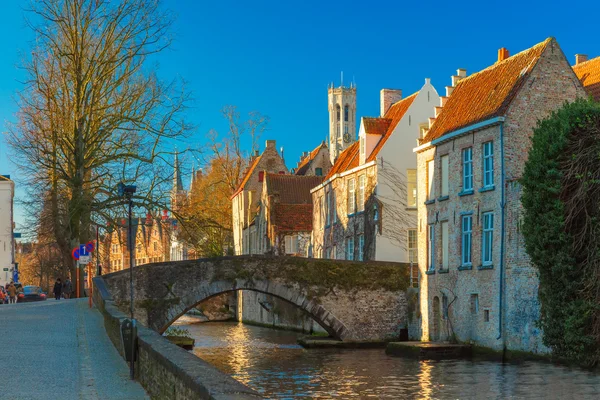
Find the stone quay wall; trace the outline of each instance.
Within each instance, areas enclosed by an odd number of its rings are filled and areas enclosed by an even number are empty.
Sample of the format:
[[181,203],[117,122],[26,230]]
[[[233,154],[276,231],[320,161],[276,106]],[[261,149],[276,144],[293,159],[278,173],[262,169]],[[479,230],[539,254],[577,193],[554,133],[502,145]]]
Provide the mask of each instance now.
[[[138,359],[135,366],[136,378],[148,393],[152,399],[167,399],[171,400],[188,399],[248,400],[262,398],[259,394],[195,356],[173,344],[153,330],[138,324]],[[93,301],[96,307],[102,313],[107,334],[120,354],[124,357],[120,334],[120,324],[127,316],[116,307],[102,277],[94,277]]]

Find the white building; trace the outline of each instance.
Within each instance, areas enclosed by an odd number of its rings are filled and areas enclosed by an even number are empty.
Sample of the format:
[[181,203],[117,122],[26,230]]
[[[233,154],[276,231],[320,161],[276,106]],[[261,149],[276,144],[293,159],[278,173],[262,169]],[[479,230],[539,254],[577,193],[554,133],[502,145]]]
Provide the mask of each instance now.
[[9,177],[0,175],[0,285],[4,286],[12,280],[14,271],[14,235],[13,230],[14,226],[13,215],[14,183]]

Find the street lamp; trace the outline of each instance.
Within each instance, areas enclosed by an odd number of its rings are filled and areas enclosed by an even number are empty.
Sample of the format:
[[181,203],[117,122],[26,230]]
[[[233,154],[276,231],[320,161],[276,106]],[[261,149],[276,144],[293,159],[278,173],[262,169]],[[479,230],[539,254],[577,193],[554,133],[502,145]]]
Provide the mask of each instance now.
[[136,323],[134,316],[134,298],[133,275],[133,249],[134,251],[132,228],[132,216],[133,196],[136,191],[136,185],[126,185],[120,182],[117,187],[119,196],[125,198],[128,202],[128,218],[129,222],[128,227],[128,244],[130,260],[130,318],[131,316],[130,337],[131,341],[130,344],[131,348],[130,359],[130,377],[133,381],[134,377],[135,347]]

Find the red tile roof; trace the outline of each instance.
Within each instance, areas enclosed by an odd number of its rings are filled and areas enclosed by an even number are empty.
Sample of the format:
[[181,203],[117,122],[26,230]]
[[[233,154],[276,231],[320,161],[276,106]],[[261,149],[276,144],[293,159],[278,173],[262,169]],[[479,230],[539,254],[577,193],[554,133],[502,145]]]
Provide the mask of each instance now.
[[379,152],[391,135],[399,122],[403,117],[417,96],[419,92],[417,92],[393,104],[384,115],[385,119],[390,121],[386,132],[374,148],[366,161],[369,162],[375,160]]
[[272,195],[277,194],[279,197],[278,202],[284,204],[312,204],[312,197],[310,191],[313,188],[321,184],[324,178],[321,176],[303,176],[283,174],[279,174],[267,173],[266,178],[266,185],[267,195]]
[[323,148],[327,148],[326,142],[322,142],[321,144],[311,151],[309,155],[302,160],[297,168],[296,167],[295,174],[298,175],[304,175],[307,171],[310,165],[310,164],[319,153],[319,151]]
[[389,127],[391,123],[391,119],[384,118],[380,118],[364,117],[363,120],[364,129],[366,134],[383,135],[387,132]]
[[245,174],[240,184],[236,190],[231,196],[230,198],[232,199],[236,196],[241,192],[243,191],[246,184],[250,178],[254,170],[258,164],[262,156],[263,155],[260,155],[255,158],[250,164],[247,169]]
[[592,96],[596,101],[600,101],[600,56],[595,58],[573,66],[574,71],[590,96]]
[[349,170],[358,166],[359,164],[359,142],[357,141],[351,145],[339,155],[336,161],[325,178],[325,181],[336,174]]
[[504,115],[517,92],[536,64],[543,52],[551,42],[555,42],[554,38],[550,38],[528,49],[495,64],[481,71],[459,81],[431,128],[421,142],[426,143],[438,138],[448,133],[491,118]]
[[278,233],[289,232],[308,232],[312,230],[313,208],[313,204],[280,204],[275,204],[272,216],[271,224],[277,227]]

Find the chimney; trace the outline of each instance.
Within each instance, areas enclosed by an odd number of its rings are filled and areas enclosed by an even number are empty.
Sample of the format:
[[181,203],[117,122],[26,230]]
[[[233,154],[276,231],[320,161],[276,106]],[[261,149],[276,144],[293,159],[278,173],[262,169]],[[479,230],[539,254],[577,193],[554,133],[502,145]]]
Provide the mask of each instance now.
[[577,65],[584,62],[588,61],[588,55],[584,54],[576,54],[575,57],[575,61],[576,59],[575,65]]
[[402,91],[399,89],[382,89],[380,92],[380,115],[382,118],[385,114],[393,104],[401,100],[402,96]]
[[498,50],[498,62],[502,61],[508,58],[509,58],[509,50],[503,47]]
[[266,148],[269,148],[276,149],[276,141],[274,140],[266,140]]

